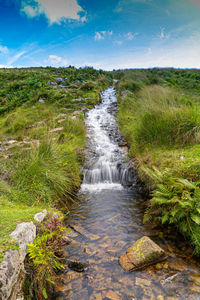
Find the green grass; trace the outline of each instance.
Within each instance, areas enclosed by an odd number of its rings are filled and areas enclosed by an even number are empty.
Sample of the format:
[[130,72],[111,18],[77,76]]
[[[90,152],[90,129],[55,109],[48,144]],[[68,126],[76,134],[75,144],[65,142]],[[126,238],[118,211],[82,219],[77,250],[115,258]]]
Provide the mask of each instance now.
[[0,209],[1,213],[0,224],[0,263],[3,259],[4,254],[7,250],[12,249],[18,249],[18,245],[16,245],[15,241],[10,238],[9,234],[15,229],[16,225],[22,222],[30,222],[30,220],[33,220],[33,216],[37,213],[42,211],[45,207],[44,205],[35,206],[31,207],[26,205],[22,203],[21,204],[12,202],[7,198],[4,196],[0,196]]
[[[135,158],[139,176],[146,184],[152,196],[149,206],[145,214],[145,221],[150,219],[155,222],[171,224],[180,231],[193,246],[196,254],[200,254],[200,231],[199,227],[200,221],[199,193],[200,171],[200,95],[198,92],[197,85],[188,84],[188,89],[182,90],[182,83],[188,80],[188,76],[192,74],[192,71],[183,71],[182,81],[179,76],[181,71],[165,70],[146,70],[146,76],[139,88],[132,93],[123,94],[126,80],[130,83],[131,71],[127,71],[122,78],[122,83],[119,81],[117,85],[117,91],[119,99],[119,106],[118,121],[123,134],[126,138],[129,144],[129,155]],[[150,78],[150,74],[154,74],[158,80],[152,80],[153,84],[145,79]],[[167,80],[168,72],[171,76],[166,87],[166,82],[162,82],[164,76]],[[197,80],[199,72],[194,72],[194,79]],[[128,84],[128,90],[132,92],[133,90]],[[156,81],[160,83],[155,85]],[[172,86],[172,78],[174,83]]]
[[[80,170],[84,160],[84,149],[86,141],[86,134],[82,109],[92,108],[100,99],[99,93],[109,85],[112,80],[112,75],[107,72],[94,70],[93,68],[70,68],[37,68],[0,70],[0,82],[1,86],[0,97],[0,130],[2,151],[0,151],[0,223],[0,261],[2,261],[5,251],[17,247],[14,241],[10,240],[9,235],[19,222],[32,220],[35,213],[44,209],[58,208],[68,213],[70,202],[74,201],[76,192],[81,182],[81,174]],[[58,86],[49,86],[48,81],[55,82],[58,77],[64,78],[63,84],[65,88]],[[43,98],[43,103],[38,102],[39,98]],[[75,100],[81,98],[81,101]]]

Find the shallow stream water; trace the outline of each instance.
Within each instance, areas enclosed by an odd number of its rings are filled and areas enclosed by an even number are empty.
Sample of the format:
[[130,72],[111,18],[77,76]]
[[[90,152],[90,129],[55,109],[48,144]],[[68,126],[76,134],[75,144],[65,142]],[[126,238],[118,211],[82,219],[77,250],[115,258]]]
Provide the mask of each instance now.
[[[86,264],[84,272],[75,272],[68,267],[58,278],[54,299],[88,300],[120,300],[133,299],[137,300],[144,299],[172,300],[179,299],[200,299],[200,270],[198,261],[192,257],[192,252],[181,238],[169,231],[162,232],[157,228],[153,228],[149,225],[143,225],[142,220],[143,215],[142,202],[133,168],[127,158],[126,150],[115,120],[116,101],[115,89],[111,86],[101,94],[102,102],[89,112],[86,121],[88,136],[87,158],[83,172],[84,176],[83,183],[79,192],[79,201],[72,206],[67,223],[72,229],[71,236],[74,240],[66,249],[66,256],[71,261],[77,261]],[[144,235],[148,236],[165,249],[168,256],[167,260],[142,270],[129,273],[124,272],[118,262],[118,258],[138,239]]]

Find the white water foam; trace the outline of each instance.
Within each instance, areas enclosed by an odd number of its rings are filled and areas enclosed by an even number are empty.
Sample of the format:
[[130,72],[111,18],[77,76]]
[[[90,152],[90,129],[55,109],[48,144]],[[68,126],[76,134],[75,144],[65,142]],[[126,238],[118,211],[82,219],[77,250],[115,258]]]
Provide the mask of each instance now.
[[89,167],[84,169],[84,176],[83,183],[81,187],[81,192],[89,191],[93,192],[96,191],[100,191],[104,189],[123,189],[123,181],[125,181],[128,175],[128,171],[122,167],[122,158],[124,157],[124,153],[121,149],[116,142],[110,139],[108,128],[116,128],[117,126],[114,116],[109,112],[113,104],[117,102],[115,91],[114,87],[110,87],[101,94],[102,101],[101,104],[96,105],[94,109],[90,110],[86,119],[87,133],[89,141],[89,147],[92,148],[92,162],[88,161]]

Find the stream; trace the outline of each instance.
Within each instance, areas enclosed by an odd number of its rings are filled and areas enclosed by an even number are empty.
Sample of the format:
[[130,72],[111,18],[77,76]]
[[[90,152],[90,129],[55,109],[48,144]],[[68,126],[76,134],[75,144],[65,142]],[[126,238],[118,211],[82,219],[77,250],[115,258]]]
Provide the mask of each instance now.
[[[114,87],[110,87],[101,94],[102,102],[90,110],[86,119],[88,142],[86,157],[86,161],[83,172],[84,177],[79,193],[79,201],[73,204],[66,225],[72,229],[69,235],[74,240],[65,250],[67,266],[65,271],[58,276],[55,294],[53,299],[90,300],[124,300],[128,299],[137,300],[154,299],[161,300],[190,299],[200,299],[200,272],[199,263],[192,257],[192,251],[181,237],[168,229],[164,232],[150,225],[144,225],[142,221],[143,215],[142,200],[133,165],[127,157],[127,149],[117,126],[115,118],[117,107],[117,101]],[[123,271],[118,262],[118,258],[138,239],[145,235],[148,236],[165,250],[168,256],[167,260],[148,267],[143,270],[127,273]],[[84,272],[75,272],[69,263],[75,261],[83,263]]]

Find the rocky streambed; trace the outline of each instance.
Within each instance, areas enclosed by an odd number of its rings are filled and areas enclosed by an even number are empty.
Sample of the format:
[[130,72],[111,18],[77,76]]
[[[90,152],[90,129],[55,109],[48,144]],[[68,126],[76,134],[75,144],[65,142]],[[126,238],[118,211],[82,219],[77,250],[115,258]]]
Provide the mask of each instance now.
[[[116,107],[116,97],[114,88],[110,86],[102,95],[102,102],[89,112],[86,121],[88,133],[88,142],[87,159],[84,171],[84,179],[79,194],[79,201],[72,206],[70,214],[67,220],[67,226],[71,228],[70,236],[73,240],[65,250],[66,260],[66,270],[58,276],[53,299],[94,300],[156,299],[160,300],[191,299],[200,299],[200,266],[198,261],[193,258],[192,251],[179,236],[169,230],[162,231],[158,228],[154,228],[150,225],[143,225],[142,221],[143,215],[142,200],[133,168],[126,156],[125,144],[117,127],[114,114]],[[144,236],[148,236],[162,248],[165,252],[167,259],[133,272],[125,272],[119,264],[119,259],[133,243]]]

